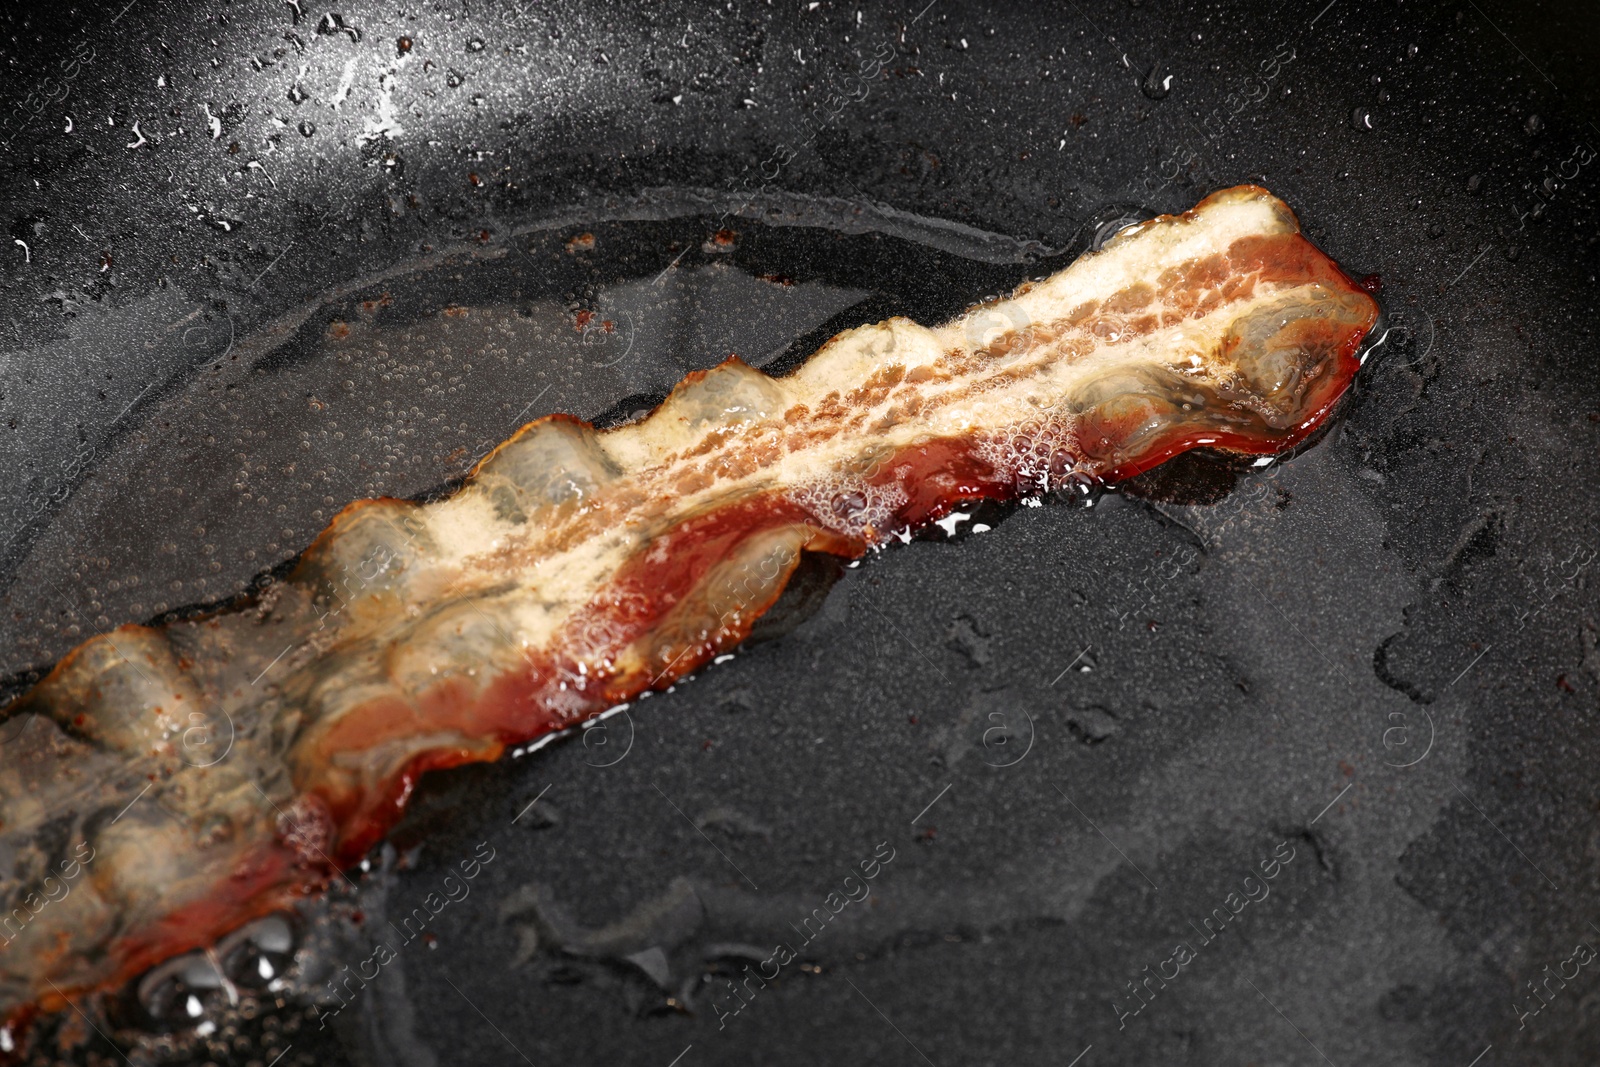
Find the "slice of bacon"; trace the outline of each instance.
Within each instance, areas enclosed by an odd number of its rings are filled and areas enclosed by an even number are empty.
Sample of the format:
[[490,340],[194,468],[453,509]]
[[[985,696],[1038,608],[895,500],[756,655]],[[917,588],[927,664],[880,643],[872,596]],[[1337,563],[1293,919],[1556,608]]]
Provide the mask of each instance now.
[[0,1013],[59,1008],[71,993],[104,988],[306,894],[361,857],[395,822],[422,771],[484,759],[679,678],[740,641],[777,596],[805,550],[854,557],[967,501],[1037,496],[1079,481],[1116,482],[1197,446],[1270,456],[1302,442],[1327,416],[1358,370],[1357,352],[1379,311],[1373,299],[1304,238],[1287,206],[1257,187],[1216,192],[1190,212],[1137,225],[1054,276],[933,330],[899,318],[839,334],[793,375],[775,380],[734,359],[686,379],[648,419],[604,432],[560,414],[527,425],[484,459],[455,496],[426,505],[384,498],[347,506],[280,583],[249,604],[159,627],[126,626],[83,643],[7,712],[24,720],[0,767],[0,862],[9,898],[0,921]]

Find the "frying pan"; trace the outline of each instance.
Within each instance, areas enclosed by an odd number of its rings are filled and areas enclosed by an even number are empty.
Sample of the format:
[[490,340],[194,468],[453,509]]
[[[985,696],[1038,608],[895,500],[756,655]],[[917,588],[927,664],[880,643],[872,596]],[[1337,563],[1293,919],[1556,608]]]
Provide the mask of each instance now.
[[[162,1062],[380,1064],[527,1063],[1585,1063],[1599,1046],[1596,912],[1597,446],[1593,24],[1578,6],[1463,3],[757,5],[204,4],[117,2],[5,12],[3,376],[3,664],[13,692],[90,633],[242,594],[353,498],[438,494],[516,425],[555,409],[609,421],[646,409],[682,374],[736,352],[781,373],[838,329],[900,312],[930,323],[1060,265],[1118,225],[1248,179],[1284,197],[1312,237],[1354,273],[1382,276],[1388,329],[1334,430],[1292,461],[1251,471],[1201,458],[1117,494],[971,518],[949,539],[920,539],[842,572],[813,560],[760,643],[603,723],[511,759],[429,778],[400,828],[351,878],[292,918],[293,945],[271,957],[280,987],[228,990],[174,973],[40,1025],[38,1061]],[[343,1006],[327,991],[481,848],[493,858]],[[876,862],[866,900],[830,897]],[[194,993],[201,1017],[160,1013]]]

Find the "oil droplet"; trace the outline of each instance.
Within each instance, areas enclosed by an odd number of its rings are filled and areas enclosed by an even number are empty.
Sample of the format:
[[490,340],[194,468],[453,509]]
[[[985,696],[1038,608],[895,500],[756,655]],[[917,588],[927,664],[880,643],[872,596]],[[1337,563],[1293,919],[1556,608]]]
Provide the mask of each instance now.
[[1353,110],[1350,119],[1350,125],[1357,130],[1372,130],[1374,126],[1372,113],[1364,107],[1358,107]]
[[312,122],[308,120],[299,123],[298,128],[300,133],[307,138],[311,137],[316,131],[316,125]]
[[1173,80],[1173,75],[1167,71],[1165,64],[1159,62],[1153,65],[1142,81],[1140,87],[1141,91],[1147,98],[1158,101],[1166,98],[1170,93]]
[[352,42],[358,42],[363,38],[359,28],[345,23],[341,15],[337,13],[329,13],[320,20],[315,31],[320,35],[334,35],[342,32],[347,35]]

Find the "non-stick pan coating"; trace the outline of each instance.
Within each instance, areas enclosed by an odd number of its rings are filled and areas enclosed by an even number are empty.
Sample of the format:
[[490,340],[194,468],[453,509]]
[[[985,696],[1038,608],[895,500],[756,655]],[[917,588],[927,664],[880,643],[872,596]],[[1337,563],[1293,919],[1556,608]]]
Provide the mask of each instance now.
[[[439,490],[558,380],[578,415],[623,417],[688,369],[740,345],[792,346],[889,313],[944,314],[1050,267],[1114,218],[1186,208],[1211,189],[1254,180],[1292,204],[1312,238],[1355,274],[1380,274],[1391,329],[1334,432],[1286,465],[1246,473],[1221,503],[1195,504],[1172,486],[990,517],[987,534],[901,546],[845,573],[799,627],[609,721],[605,733],[437,779],[342,911],[362,910],[365,929],[312,926],[320,966],[357,964],[361,940],[426,896],[481,841],[496,851],[471,890],[323,1031],[297,1001],[246,1022],[235,1048],[197,1046],[194,1062],[265,1062],[268,1046],[313,1063],[1267,1063],[1590,1064],[1600,1043],[1600,979],[1576,947],[1599,944],[1597,501],[1595,31],[1581,5],[1242,3],[779,5],[196,4],[118,0],[110,5],[6,10],[0,174],[10,235],[0,295],[0,503],[7,511],[1,669],[19,683],[94,631],[226,595],[299,549],[348,498]],[[563,244],[584,231],[630,243],[641,285],[665,269],[680,325],[625,377],[587,351],[527,344],[491,361],[436,312],[545,295],[578,310],[610,293]],[[741,981],[884,841],[893,850],[867,903],[853,904],[735,1015],[723,979]],[[341,377],[327,331],[353,300],[388,289],[410,300],[373,313],[458,368],[364,355]],[[791,252],[768,253],[804,298],[693,288],[722,253],[702,245],[723,227],[744,243],[804,230]],[[888,266],[853,285],[818,237],[853,255],[901,255],[938,281],[923,288]],[[521,256],[537,281],[522,298],[466,283]],[[314,402],[341,405],[337,444],[297,444]],[[348,394],[272,388],[311,375]],[[331,474],[313,491],[286,453]],[[94,1036],[77,1057],[116,1055]]]

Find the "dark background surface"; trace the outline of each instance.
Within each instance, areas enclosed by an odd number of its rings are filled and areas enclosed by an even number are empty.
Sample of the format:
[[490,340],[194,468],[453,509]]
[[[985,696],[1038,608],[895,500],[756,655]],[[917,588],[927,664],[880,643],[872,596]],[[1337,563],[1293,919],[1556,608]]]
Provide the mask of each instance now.
[[[1206,507],[1107,496],[1097,506],[1024,509],[959,544],[914,542],[851,569],[801,628],[631,709],[598,735],[431,782],[391,852],[333,912],[405,913],[483,840],[496,851],[471,891],[323,1033],[294,998],[247,1021],[215,1009],[233,1043],[172,1040],[170,1059],[350,1063],[800,1063],[1589,1064],[1600,1047],[1600,972],[1590,963],[1531,1016],[1528,983],[1600,939],[1595,551],[1600,541],[1600,399],[1596,386],[1596,24],[1584,6],[1459,3],[984,5],[532,5],[134,4],[4,12],[0,180],[10,238],[0,279],[0,506],[7,510],[2,672],[42,667],[98,629],[224,595],[299,548],[346,499],[436,487],[523,420],[555,409],[595,417],[734,350],[778,352],[894,311],[943,315],[1050,266],[1098,219],[1186,208],[1212,188],[1256,180],[1290,202],[1313,238],[1355,274],[1381,273],[1395,341],[1374,359],[1339,427],[1313,449]],[[895,849],[867,904],[852,904],[773,983],[721,1026],[712,1001],[754,952],[761,958],[883,841]],[[633,311],[628,336],[659,339],[662,313],[677,330],[622,371],[558,348],[559,315],[591,303]],[[701,240],[723,225],[740,232],[748,263],[794,275],[792,307],[722,278]],[[365,955],[364,932],[335,917],[312,925],[300,984]],[[364,296],[409,286],[414,300],[341,351],[318,340]],[[1279,847],[1294,857],[1211,945],[1193,929]],[[436,326],[439,305],[481,306],[491,328],[542,293],[529,335],[494,340]],[[1121,1030],[1115,1007],[1183,941],[1196,958]],[[565,239],[586,229],[626,250],[605,268],[561,267]],[[668,296],[627,303],[681,252]],[[894,52],[868,84],[847,80],[883,48]],[[474,289],[480,264],[512,274]],[[98,1037],[73,1055],[111,1056]]]

